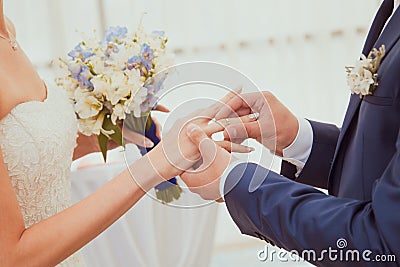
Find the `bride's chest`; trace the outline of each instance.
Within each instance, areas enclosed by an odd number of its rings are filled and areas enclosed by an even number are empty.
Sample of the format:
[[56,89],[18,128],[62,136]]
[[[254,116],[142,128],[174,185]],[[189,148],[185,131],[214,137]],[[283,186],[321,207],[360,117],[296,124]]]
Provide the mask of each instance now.
[[15,176],[34,179],[48,177],[61,171],[68,169],[71,163],[73,150],[76,144],[77,126],[76,120],[72,106],[64,94],[58,89],[49,89],[48,98],[43,102],[34,101],[21,104],[15,107],[4,119],[0,121],[0,146],[11,177]]

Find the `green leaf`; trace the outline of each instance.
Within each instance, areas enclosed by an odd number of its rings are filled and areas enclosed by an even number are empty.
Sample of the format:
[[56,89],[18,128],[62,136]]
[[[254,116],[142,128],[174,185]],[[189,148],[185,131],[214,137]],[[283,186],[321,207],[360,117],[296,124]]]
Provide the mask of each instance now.
[[167,204],[172,202],[175,200],[173,199],[178,200],[183,192],[182,188],[177,184],[178,185],[174,185],[164,190],[155,190],[156,194],[156,198],[162,202],[163,204]]
[[103,129],[108,132],[111,131],[113,131],[113,133],[109,135],[110,139],[111,139],[117,144],[120,146],[124,146],[123,141],[122,132],[119,126],[113,124],[110,117],[106,117],[104,120],[103,125]]
[[150,129],[152,121],[150,115],[150,113],[146,114],[142,114],[144,115],[138,118],[133,116],[135,115],[131,114],[127,114],[127,116],[125,120],[124,121],[124,127],[132,131],[134,131],[143,135],[144,135],[146,130]]
[[147,132],[151,127],[152,123],[152,121],[151,114],[149,113],[147,117],[146,115],[146,124],[145,128]]
[[103,156],[104,162],[106,162],[107,156],[107,150],[108,140],[109,140],[107,136],[106,136],[102,133],[101,132],[99,136],[98,134],[98,140],[99,146],[101,150],[101,152]]

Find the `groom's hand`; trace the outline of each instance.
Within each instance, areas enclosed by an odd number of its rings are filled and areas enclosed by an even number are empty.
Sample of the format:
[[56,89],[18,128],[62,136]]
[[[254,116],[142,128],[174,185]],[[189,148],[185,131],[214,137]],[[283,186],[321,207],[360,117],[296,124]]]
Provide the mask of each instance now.
[[[205,109],[200,109],[182,118],[178,119],[170,130],[156,147],[146,155],[151,161],[158,176],[168,179],[181,174],[189,169],[194,165],[197,165],[198,161],[201,157],[199,146],[193,143],[187,134],[188,124],[194,124],[198,126],[208,139],[215,133],[222,131],[227,123],[242,123],[254,121],[256,119],[247,116],[226,120],[212,122],[216,114],[227,102],[238,94],[238,92],[231,92],[217,102]],[[228,151],[244,153],[250,153],[253,149],[249,147],[237,144],[233,144],[228,141],[217,141],[218,148],[222,147]]]
[[227,126],[224,132],[225,139],[239,143],[248,138],[253,138],[261,143],[273,153],[282,156],[283,149],[289,146],[294,140],[298,131],[298,122],[296,117],[271,93],[267,92],[260,92],[238,95],[231,99],[216,115],[216,119],[220,119],[228,117],[241,116],[254,113],[259,113],[259,117],[257,121],[243,124],[232,124]]
[[219,201],[222,201],[220,190],[220,178],[221,176],[232,160],[232,156],[226,149],[222,148],[211,139],[207,135],[197,124],[190,124],[187,128],[187,134],[193,144],[199,149],[201,156],[201,165],[195,169],[192,168],[181,174],[182,179],[191,191],[200,195],[203,199]]

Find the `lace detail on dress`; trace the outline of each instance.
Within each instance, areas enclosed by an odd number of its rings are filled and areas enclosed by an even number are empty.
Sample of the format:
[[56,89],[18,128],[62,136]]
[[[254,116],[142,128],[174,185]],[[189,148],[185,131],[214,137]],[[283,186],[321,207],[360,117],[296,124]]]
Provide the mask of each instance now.
[[[43,102],[35,101],[19,104],[5,117],[0,122],[0,144],[11,181],[19,203],[25,224],[27,228],[65,209],[71,205],[71,195],[70,172],[73,150],[76,145],[77,129],[77,123],[72,106],[61,88],[48,88],[47,99]],[[80,255],[76,253],[58,266],[70,267],[84,266]]]

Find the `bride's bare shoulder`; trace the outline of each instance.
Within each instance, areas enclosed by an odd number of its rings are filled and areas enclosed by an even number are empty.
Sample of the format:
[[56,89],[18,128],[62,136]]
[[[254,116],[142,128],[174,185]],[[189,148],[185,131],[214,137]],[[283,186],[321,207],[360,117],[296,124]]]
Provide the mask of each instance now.
[[7,17],[5,19],[7,28],[14,36],[15,38],[16,36],[16,30],[14,25],[11,20]]

